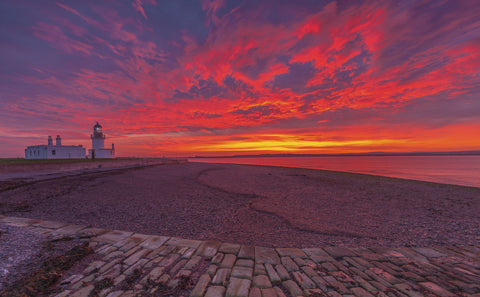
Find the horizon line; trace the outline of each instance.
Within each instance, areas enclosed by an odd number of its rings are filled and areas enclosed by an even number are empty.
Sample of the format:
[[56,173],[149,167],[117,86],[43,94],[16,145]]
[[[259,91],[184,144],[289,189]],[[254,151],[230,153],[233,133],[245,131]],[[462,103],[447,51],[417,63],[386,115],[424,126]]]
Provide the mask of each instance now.
[[439,151],[419,152],[415,151],[411,152],[381,152],[383,151],[376,152],[354,153],[326,153],[310,154],[288,153],[275,153],[253,154],[245,154],[235,155],[219,156],[221,155],[213,156],[189,156],[186,158],[229,158],[252,157],[303,157],[326,156],[409,156],[448,155],[480,155],[480,150],[468,150],[466,151]]

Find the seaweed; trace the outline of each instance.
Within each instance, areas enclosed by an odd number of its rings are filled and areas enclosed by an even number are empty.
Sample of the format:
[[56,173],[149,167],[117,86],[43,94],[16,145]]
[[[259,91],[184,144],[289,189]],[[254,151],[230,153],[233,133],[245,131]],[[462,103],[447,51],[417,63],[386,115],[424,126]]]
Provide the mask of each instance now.
[[42,264],[42,267],[30,274],[15,282],[10,286],[0,291],[0,296],[7,297],[16,297],[21,296],[30,297],[45,296],[52,293],[50,289],[61,277],[64,271],[69,269],[77,262],[89,254],[93,253],[92,249],[88,247],[88,241],[74,247],[62,255],[55,257],[46,259]]

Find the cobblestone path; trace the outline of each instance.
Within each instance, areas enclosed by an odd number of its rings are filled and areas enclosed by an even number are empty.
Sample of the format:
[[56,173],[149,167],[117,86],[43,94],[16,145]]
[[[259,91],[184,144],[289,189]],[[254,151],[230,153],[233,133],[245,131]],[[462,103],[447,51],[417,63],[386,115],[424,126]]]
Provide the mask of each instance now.
[[326,296],[334,297],[411,296],[480,296],[480,246],[456,246],[401,248],[355,248],[335,247],[298,249],[294,248],[268,248],[210,241],[200,241],[169,237],[147,235],[124,231],[99,229],[48,221],[0,216],[0,222],[50,235],[55,238],[69,237],[84,238],[94,251],[93,260],[84,264],[79,273],[63,277],[58,284],[61,292],[54,296],[92,296],[125,297],[129,296],[252,297],[283,297],[308,296],[317,297]]

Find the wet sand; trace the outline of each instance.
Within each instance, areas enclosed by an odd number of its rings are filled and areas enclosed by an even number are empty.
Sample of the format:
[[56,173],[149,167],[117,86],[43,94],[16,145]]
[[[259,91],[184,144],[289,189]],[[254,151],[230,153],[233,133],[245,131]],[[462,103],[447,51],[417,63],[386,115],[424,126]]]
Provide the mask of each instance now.
[[210,239],[228,242],[271,247],[388,246],[478,245],[480,241],[479,227],[480,223],[480,189],[349,173],[289,168],[222,164],[191,163],[116,170],[70,176],[35,182],[0,192],[0,214],[89,225],[104,228],[127,230],[143,233],[203,240]]

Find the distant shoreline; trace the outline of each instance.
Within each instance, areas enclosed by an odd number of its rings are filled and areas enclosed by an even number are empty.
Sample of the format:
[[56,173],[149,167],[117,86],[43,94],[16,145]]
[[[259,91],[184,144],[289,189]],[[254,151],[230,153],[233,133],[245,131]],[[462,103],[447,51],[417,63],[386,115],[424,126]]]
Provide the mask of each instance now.
[[461,151],[439,152],[380,152],[358,153],[329,154],[263,154],[241,155],[219,156],[190,156],[187,158],[237,158],[260,157],[337,157],[360,156],[465,156],[480,155],[480,150],[473,151]]
[[407,179],[449,184],[468,186],[480,188],[480,155],[433,155],[423,156],[417,155],[389,156],[385,155],[355,156],[291,156],[280,156],[258,157],[259,156],[231,158],[229,157],[219,158],[190,158],[189,162],[222,163],[275,166],[297,168],[304,168],[369,174],[379,176],[386,176]]

